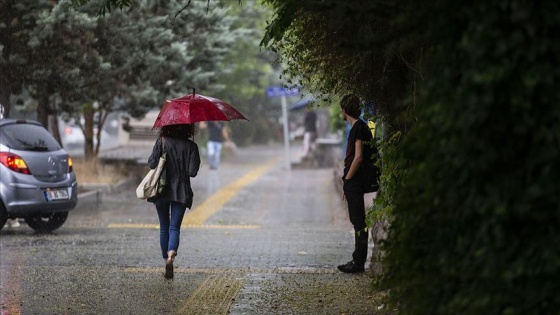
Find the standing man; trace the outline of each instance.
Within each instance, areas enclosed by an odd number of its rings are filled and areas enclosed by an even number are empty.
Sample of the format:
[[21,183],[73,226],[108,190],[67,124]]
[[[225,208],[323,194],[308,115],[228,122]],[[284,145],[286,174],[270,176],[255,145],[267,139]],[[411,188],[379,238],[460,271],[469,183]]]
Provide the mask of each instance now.
[[209,165],[211,170],[216,170],[220,163],[221,152],[224,140],[228,143],[230,142],[229,135],[227,131],[223,122],[217,121],[208,121],[209,139],[207,145],[208,159]]
[[367,256],[368,246],[368,232],[365,217],[364,191],[363,178],[364,174],[361,170],[362,163],[365,159],[366,154],[370,154],[366,144],[373,138],[367,125],[359,117],[361,113],[360,99],[355,95],[347,95],[342,98],[341,102],[342,116],[351,126],[347,141],[346,153],[344,161],[343,194],[342,198],[347,201],[350,221],[353,225],[355,234],[355,247],[352,256],[353,259],[346,264],[337,266],[339,270],[346,273],[352,273],[363,272]]

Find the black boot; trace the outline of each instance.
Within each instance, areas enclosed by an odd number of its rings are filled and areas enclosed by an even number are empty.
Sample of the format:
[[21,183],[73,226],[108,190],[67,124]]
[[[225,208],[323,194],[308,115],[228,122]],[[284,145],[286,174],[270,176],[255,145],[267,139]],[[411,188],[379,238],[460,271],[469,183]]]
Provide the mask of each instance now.
[[345,273],[357,273],[364,272],[364,265],[358,265],[353,262],[355,261],[351,261],[343,265],[339,265],[337,269]]

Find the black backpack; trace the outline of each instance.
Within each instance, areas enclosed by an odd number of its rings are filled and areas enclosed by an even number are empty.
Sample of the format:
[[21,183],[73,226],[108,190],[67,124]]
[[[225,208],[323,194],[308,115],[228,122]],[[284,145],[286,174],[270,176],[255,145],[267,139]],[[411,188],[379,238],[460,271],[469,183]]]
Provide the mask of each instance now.
[[379,187],[379,183],[381,172],[380,168],[376,165],[378,158],[378,153],[377,148],[369,143],[364,144],[364,148],[367,148],[364,153],[364,160],[361,167],[361,171],[363,175],[363,189],[365,193],[369,193],[378,191]]

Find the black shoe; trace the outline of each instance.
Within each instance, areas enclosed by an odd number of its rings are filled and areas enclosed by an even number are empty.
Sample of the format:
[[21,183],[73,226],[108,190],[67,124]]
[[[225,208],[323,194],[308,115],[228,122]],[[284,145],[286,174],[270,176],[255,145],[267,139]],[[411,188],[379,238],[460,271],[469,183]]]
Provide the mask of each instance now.
[[341,272],[348,273],[357,273],[364,272],[364,266],[362,265],[357,265],[352,261],[349,262],[343,265],[339,265],[338,268]]
[[173,279],[174,275],[174,269],[172,261],[171,263],[166,263],[165,267],[165,271],[164,278],[167,279]]
[[174,275],[174,268],[173,264],[176,253],[173,251],[169,251],[167,261],[166,259],[165,268],[165,273],[164,275],[165,279],[173,279]]

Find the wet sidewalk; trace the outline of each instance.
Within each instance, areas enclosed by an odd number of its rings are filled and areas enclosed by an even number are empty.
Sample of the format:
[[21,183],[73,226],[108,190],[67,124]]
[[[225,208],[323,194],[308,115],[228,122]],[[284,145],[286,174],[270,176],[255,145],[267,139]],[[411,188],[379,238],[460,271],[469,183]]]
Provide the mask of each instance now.
[[[286,170],[282,146],[243,148],[226,156],[218,170],[209,170],[206,161],[192,182],[195,195],[194,205],[184,219],[174,279],[170,281],[163,278],[163,263],[159,252],[157,216],[153,204],[135,198],[134,183],[104,195],[102,204],[82,200],[61,229],[53,235],[38,236],[25,229],[3,234],[0,246],[3,299],[18,301],[18,290],[4,290],[13,283],[19,283],[23,298],[20,314],[273,314],[390,314],[382,305],[381,295],[373,290],[372,277],[367,273],[352,275],[339,273],[335,266],[350,261],[354,241],[352,227],[348,219],[346,206],[334,185],[335,175],[332,168]],[[21,244],[36,244],[31,251]]]
[[[353,230],[348,218],[346,205],[334,184],[337,178],[332,168],[287,170],[283,158],[283,147],[257,147],[238,150],[236,154],[225,158],[219,170],[211,172],[204,162],[200,174],[193,181],[196,198],[192,210],[196,212],[207,201],[225,190],[231,192],[235,185],[245,185],[236,189],[235,195],[222,204],[215,213],[202,222],[193,223],[188,214],[185,219],[186,225],[190,225],[182,251],[188,257],[183,260],[178,258],[179,272],[208,272],[206,282],[198,287],[185,305],[188,314],[207,307],[208,314],[221,312],[209,305],[207,298],[213,296],[223,304],[231,297],[231,306],[222,314],[382,314],[381,297],[372,292],[372,277],[367,273],[352,275],[340,273],[335,267],[350,260],[353,247]],[[240,183],[240,179],[261,167],[266,167],[252,182]],[[294,159],[302,151],[296,146],[290,151]],[[203,232],[204,226],[214,227]]]

